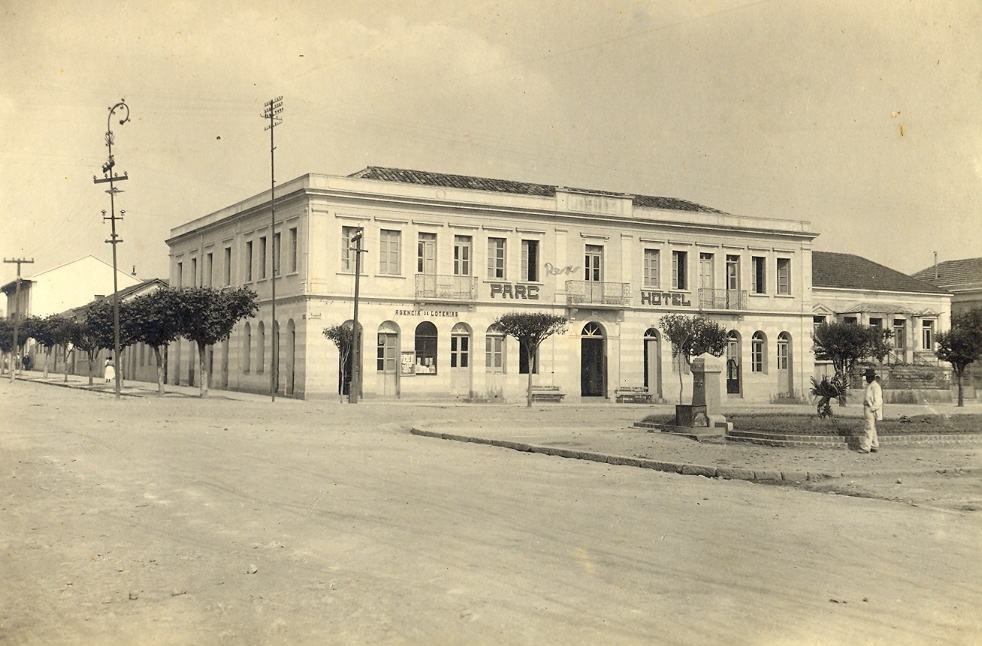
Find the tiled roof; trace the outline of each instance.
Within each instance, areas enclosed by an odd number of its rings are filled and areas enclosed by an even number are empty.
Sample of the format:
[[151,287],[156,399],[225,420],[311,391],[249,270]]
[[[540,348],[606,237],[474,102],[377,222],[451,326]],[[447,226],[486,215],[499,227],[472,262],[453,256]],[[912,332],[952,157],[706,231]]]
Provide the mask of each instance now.
[[916,278],[939,287],[954,288],[982,287],[982,258],[972,258],[959,260],[945,261],[937,265],[937,279],[935,279],[935,266],[929,267],[912,275]]
[[[558,187],[554,186],[495,179],[420,171],[370,166],[348,176],[355,178],[434,186],[547,197],[554,197]],[[675,198],[638,195],[632,195],[633,206],[671,210],[713,213],[725,212],[692,202]],[[573,189],[600,195],[625,196],[621,193],[583,189]]]
[[853,254],[813,251],[812,256],[812,287],[820,287],[895,292],[947,294],[947,291],[887,267]]

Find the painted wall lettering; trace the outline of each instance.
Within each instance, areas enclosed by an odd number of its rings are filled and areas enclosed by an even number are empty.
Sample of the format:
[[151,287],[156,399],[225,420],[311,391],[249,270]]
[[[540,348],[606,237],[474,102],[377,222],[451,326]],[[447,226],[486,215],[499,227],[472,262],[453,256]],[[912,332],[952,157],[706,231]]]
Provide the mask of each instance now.
[[687,298],[688,295],[684,293],[679,293],[652,291],[641,290],[641,305],[664,306],[691,307],[691,302]]
[[490,283],[490,296],[493,300],[496,296],[504,299],[513,299],[538,300],[540,286],[527,284],[497,283]]
[[547,275],[554,276],[564,274],[569,275],[579,270],[579,266],[568,265],[562,268],[557,268],[550,263],[544,263],[544,267]]

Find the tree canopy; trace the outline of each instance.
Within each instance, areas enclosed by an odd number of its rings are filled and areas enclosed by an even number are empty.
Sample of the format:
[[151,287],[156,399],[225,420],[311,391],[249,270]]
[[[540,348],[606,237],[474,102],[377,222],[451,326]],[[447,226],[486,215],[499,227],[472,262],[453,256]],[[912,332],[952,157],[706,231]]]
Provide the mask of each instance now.
[[952,326],[949,331],[939,333],[936,338],[936,355],[939,359],[950,363],[956,376],[958,389],[957,403],[959,407],[964,406],[962,379],[966,368],[975,361],[982,359],[982,309],[975,309],[961,315],[952,316]]
[[154,291],[137,297],[125,303],[125,316],[121,310],[121,326],[126,328],[127,334],[133,341],[143,343],[153,349],[155,354],[158,386],[158,394],[162,396],[164,392],[163,358],[161,350],[181,335],[182,307],[180,292],[176,289],[168,287],[161,287]]
[[[687,366],[691,366],[692,359],[702,354],[709,354],[716,357],[720,357],[726,352],[727,342],[727,331],[721,324],[713,320],[698,316],[692,317],[680,314],[667,314],[660,319],[659,326],[663,331],[671,344],[673,359],[682,358]],[[679,369],[680,393],[680,405],[683,401],[682,394],[682,371]]]
[[558,316],[540,312],[515,312],[504,314],[494,321],[492,326],[501,333],[516,339],[527,349],[528,374],[527,395],[527,406],[532,407],[532,364],[536,351],[543,341],[551,335],[564,332],[568,319],[562,316]]

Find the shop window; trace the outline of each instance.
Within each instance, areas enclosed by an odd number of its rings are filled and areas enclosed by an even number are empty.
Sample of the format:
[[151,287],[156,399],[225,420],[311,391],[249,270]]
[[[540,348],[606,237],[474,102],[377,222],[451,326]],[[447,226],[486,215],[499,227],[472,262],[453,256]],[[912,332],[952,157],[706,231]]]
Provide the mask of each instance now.
[[505,371],[505,336],[492,327],[488,329],[486,337],[486,372],[503,374]]
[[784,295],[791,295],[791,260],[787,258],[777,258],[777,294]]
[[688,290],[687,273],[687,252],[683,251],[672,251],[672,289],[679,290]]
[[753,274],[752,292],[756,294],[766,294],[766,257],[752,256]]
[[766,360],[767,352],[765,335],[760,330],[753,334],[751,342],[751,371],[754,373],[766,373]]
[[437,374],[437,347],[438,335],[436,327],[432,322],[424,321],[417,326],[415,332],[416,371],[416,375],[433,375]]
[[539,280],[538,275],[538,240],[522,240],[522,264],[521,281],[537,282]]
[[644,249],[643,262],[643,283],[644,287],[653,288],[658,288],[660,285],[660,275],[659,271],[660,255],[659,250],[655,249]]
[[379,253],[380,261],[380,268],[379,273],[383,275],[401,275],[401,232],[397,230],[386,230],[384,229],[380,231]]
[[501,280],[505,279],[506,273],[506,239],[502,238],[488,238],[488,279],[495,280]]

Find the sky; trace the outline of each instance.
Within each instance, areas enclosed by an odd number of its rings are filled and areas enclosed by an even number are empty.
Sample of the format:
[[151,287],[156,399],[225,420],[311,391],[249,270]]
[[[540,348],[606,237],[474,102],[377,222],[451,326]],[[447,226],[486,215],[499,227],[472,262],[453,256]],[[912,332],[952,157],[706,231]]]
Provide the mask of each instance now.
[[[93,183],[107,157],[105,137],[110,107],[125,99],[131,119],[120,126],[121,108],[113,119],[115,170],[130,177],[119,185],[119,267],[145,278],[168,276],[167,237],[173,227],[270,189],[270,143],[261,114],[264,102],[283,95],[283,123],[275,129],[277,183],[308,173],[346,175],[373,165],[687,199],[734,214],[809,221],[818,234],[814,249],[857,254],[909,274],[944,260],[982,256],[982,3],[891,0],[608,0],[350,2],[338,0],[147,2],[0,0],[0,255],[35,259],[24,277],[91,254],[110,263],[107,185]],[[17,266],[2,264],[0,282],[13,280]]]

